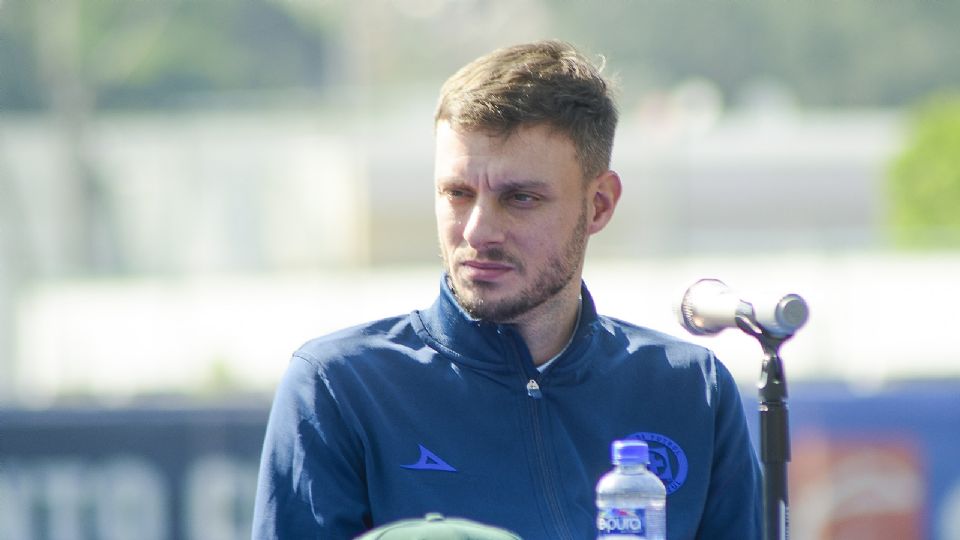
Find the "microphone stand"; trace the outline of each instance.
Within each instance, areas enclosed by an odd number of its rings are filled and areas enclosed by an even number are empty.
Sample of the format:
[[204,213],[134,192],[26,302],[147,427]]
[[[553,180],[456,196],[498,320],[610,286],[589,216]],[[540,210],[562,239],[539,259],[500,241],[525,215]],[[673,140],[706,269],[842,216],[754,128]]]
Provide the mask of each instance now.
[[786,401],[787,391],[784,371],[779,352],[780,346],[793,335],[774,336],[748,317],[743,315],[736,315],[736,321],[739,328],[759,341],[764,354],[759,384],[760,453],[764,471],[763,478],[763,540],[787,540],[789,525],[787,467],[790,457],[788,414]]

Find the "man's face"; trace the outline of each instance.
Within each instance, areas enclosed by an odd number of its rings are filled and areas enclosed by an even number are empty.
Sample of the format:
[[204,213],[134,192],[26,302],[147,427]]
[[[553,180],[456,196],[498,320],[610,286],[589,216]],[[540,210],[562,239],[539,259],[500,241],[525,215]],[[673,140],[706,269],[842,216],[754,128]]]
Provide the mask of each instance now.
[[441,254],[453,290],[463,308],[474,317],[497,322],[517,322],[533,310],[558,298],[558,293],[579,287],[588,230],[589,198],[572,140],[543,126],[525,127],[506,138],[489,136],[478,131],[456,131],[444,121],[437,125],[435,173],[436,209]]

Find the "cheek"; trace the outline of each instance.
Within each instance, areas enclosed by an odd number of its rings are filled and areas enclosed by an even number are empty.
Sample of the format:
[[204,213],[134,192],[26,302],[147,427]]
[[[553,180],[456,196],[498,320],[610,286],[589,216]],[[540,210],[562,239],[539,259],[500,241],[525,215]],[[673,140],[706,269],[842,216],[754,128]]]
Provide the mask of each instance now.
[[456,238],[462,235],[463,228],[462,221],[459,217],[449,206],[438,204],[436,207],[436,220],[438,233],[442,241],[448,241]]
[[514,235],[514,241],[520,249],[532,256],[538,256],[544,253],[552,250],[552,244],[560,230],[554,224],[545,224],[534,227],[528,228],[524,235]]

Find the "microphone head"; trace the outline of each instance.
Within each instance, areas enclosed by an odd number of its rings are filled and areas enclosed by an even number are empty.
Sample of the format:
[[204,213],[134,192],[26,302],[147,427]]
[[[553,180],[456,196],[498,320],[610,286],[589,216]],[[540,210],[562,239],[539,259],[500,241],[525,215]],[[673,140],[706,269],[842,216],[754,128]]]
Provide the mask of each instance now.
[[757,322],[768,332],[775,336],[782,337],[792,335],[806,323],[809,315],[809,310],[805,301],[801,296],[792,293],[779,297],[769,297],[759,299],[753,303]]
[[710,335],[718,333],[726,328],[736,327],[736,316],[741,303],[740,298],[722,281],[708,278],[697,281],[686,290],[675,310],[680,323],[686,330],[695,335]]

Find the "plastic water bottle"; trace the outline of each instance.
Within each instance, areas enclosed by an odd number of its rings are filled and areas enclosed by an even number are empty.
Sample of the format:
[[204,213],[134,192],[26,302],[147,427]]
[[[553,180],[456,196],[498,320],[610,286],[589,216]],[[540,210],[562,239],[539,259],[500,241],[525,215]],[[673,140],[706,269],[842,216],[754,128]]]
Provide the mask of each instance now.
[[611,445],[611,458],[614,468],[600,479],[596,487],[597,523],[597,540],[666,540],[666,490],[659,478],[646,468],[649,461],[649,449],[645,442],[638,440],[616,440]]

